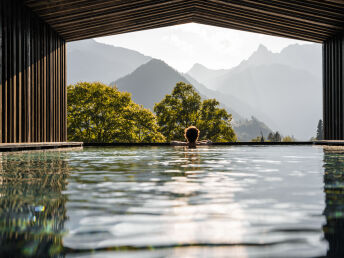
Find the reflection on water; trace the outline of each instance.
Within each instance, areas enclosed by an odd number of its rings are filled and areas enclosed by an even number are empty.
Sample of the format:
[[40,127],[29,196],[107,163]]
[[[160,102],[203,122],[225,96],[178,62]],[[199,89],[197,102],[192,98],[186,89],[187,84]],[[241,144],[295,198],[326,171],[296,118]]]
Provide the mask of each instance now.
[[115,254],[120,257],[307,257],[319,256],[343,257],[344,225],[344,154],[329,152],[309,146],[281,147],[235,147],[205,146],[197,149],[189,149],[181,147],[87,148],[82,151],[43,151],[0,154],[0,257],[46,257],[73,256],[111,257]]
[[7,153],[0,155],[0,257],[42,256],[40,257],[56,256],[62,252],[62,238],[65,231],[64,227],[64,223],[67,218],[65,205],[67,200],[67,196],[62,194],[67,184],[68,166],[64,158],[65,153],[59,152],[39,152]]
[[324,214],[326,217],[326,223],[323,227],[325,238],[329,244],[329,249],[327,253],[327,257],[344,257],[344,187],[344,153],[340,153],[332,152],[325,151],[324,158],[324,189],[326,196],[326,206],[324,210]]

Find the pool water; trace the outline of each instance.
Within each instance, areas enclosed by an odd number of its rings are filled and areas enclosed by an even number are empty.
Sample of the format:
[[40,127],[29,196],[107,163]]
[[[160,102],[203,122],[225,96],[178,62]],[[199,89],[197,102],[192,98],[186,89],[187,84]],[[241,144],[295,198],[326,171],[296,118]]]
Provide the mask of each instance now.
[[324,151],[321,147],[303,146],[205,146],[195,149],[180,147],[140,147],[86,148],[78,150],[42,151],[7,153],[0,154],[0,257],[121,257],[340,257],[344,256],[344,153]]

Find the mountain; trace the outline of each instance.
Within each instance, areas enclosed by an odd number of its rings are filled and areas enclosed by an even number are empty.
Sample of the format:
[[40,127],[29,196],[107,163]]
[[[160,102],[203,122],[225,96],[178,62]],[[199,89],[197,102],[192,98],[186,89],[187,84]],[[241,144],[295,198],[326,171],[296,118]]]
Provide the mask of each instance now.
[[[170,94],[177,82],[185,82],[193,85],[203,98],[214,98],[218,99],[222,108],[224,108],[233,115],[233,125],[239,137],[237,138],[241,141],[247,140],[248,141],[260,135],[260,131],[267,132],[267,134],[272,131],[262,122],[256,123],[249,123],[235,110],[228,105],[237,101],[243,108],[246,105],[242,103],[229,95],[225,95],[221,96],[214,91],[209,90],[206,87],[195,80],[189,75],[185,76],[172,68],[162,61],[154,59],[136,69],[135,71],[111,84],[112,85],[116,85],[119,90],[130,92],[134,101],[135,102],[153,110],[154,104],[161,101],[166,94]],[[245,127],[241,127],[241,120],[243,120],[245,124],[249,124]],[[240,128],[243,128],[244,132],[240,133]],[[226,101],[222,103],[219,97]]]
[[214,90],[208,88],[199,82],[188,74],[183,74],[184,77],[200,92],[205,95],[209,98],[215,98],[221,103],[226,106],[232,107],[233,118],[238,121],[243,121],[251,118],[253,113],[258,116],[264,121],[269,121],[270,126],[276,127],[271,118],[267,115],[252,107],[248,104],[233,96],[229,94]]
[[115,83],[111,83],[111,85],[116,85],[118,89],[122,91],[126,91],[132,94],[133,101],[144,106],[145,107],[153,110],[154,104],[161,101],[166,94],[170,94],[176,83],[181,81],[189,83],[181,74],[160,60],[153,59],[145,64],[138,67],[135,71],[130,74],[119,79]]
[[240,139],[240,141],[250,141],[254,138],[256,138],[253,136],[259,136],[263,135],[266,140],[270,132],[272,132],[270,128],[266,126],[263,122],[260,121],[256,118],[252,116],[250,120],[243,120],[238,124],[234,126],[234,129],[237,135],[238,139]]
[[215,79],[227,73],[229,71],[224,69],[218,70],[216,70],[210,69],[200,64],[197,63],[192,66],[192,67],[186,74],[192,77],[193,78],[197,78],[197,80],[203,84],[208,86],[208,88],[212,88],[208,85],[211,85],[214,79]]
[[151,57],[146,56],[136,51],[130,50],[125,48],[117,47],[96,42],[95,40],[84,40],[68,43],[67,46],[67,52],[68,56],[67,63],[67,84],[73,84],[80,81],[99,81],[107,84],[134,71],[139,66],[149,61]]
[[[152,60],[136,69],[134,72],[110,84],[112,85],[116,85],[119,90],[130,92],[134,101],[135,102],[142,105],[147,108],[153,110],[154,104],[161,101],[164,98],[166,94],[170,94],[177,82],[184,82],[193,85],[200,94],[202,98],[215,98],[214,94],[208,95],[211,91],[188,75],[185,76],[174,69],[161,60],[153,59]],[[225,108],[228,112],[232,114],[234,119],[237,121],[244,119],[235,110],[222,103],[221,104],[222,108]],[[226,103],[230,103],[227,98]]]
[[[227,71],[221,75],[208,81],[208,86],[224,94],[229,94],[244,103],[250,103],[252,115],[272,126],[274,130],[278,130],[285,135],[293,135],[300,140],[307,140],[314,135],[316,126],[318,121],[322,116],[322,112],[321,108],[322,104],[321,55],[321,46],[316,44],[300,45],[289,45],[279,53],[273,53],[265,47],[261,45],[250,57],[239,65]],[[209,76],[214,74],[212,71]]]
[[250,67],[255,66],[277,64],[290,66],[296,69],[305,70],[312,74],[316,77],[321,79],[322,73],[322,53],[320,44],[306,44],[302,45],[296,44],[292,44],[283,49],[280,53],[274,53],[267,49],[264,45],[260,45],[257,49],[247,60],[243,60],[238,66],[230,69],[220,69],[218,70],[210,69],[200,64],[196,64],[186,73],[211,89],[218,89],[223,82],[231,74],[240,72]]

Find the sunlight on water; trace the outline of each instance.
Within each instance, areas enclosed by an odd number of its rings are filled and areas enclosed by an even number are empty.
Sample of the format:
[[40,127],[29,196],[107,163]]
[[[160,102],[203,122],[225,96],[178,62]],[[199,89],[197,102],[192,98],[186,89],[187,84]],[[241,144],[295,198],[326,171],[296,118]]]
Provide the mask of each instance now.
[[188,149],[181,147],[86,148],[79,151],[38,151],[0,154],[0,213],[1,257],[12,256],[55,256],[85,257],[92,253],[92,257],[111,257],[115,254],[119,257],[300,257],[341,255],[344,250],[339,243],[343,242],[344,214],[344,153],[323,152],[321,147],[302,146],[236,147],[205,146],[197,149]]

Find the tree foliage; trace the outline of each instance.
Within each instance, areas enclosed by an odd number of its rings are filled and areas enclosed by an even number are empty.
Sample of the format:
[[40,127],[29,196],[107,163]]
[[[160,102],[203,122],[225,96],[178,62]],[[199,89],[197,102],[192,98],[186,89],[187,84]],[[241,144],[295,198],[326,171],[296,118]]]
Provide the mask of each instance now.
[[269,134],[267,139],[272,142],[280,142],[282,141],[282,137],[278,131],[277,130],[274,134],[273,132],[269,133]]
[[282,142],[294,142],[297,140],[293,137],[295,136],[286,136],[282,138]]
[[317,140],[322,140],[324,139],[323,132],[323,121],[321,120],[320,119],[317,126],[316,139]]
[[258,137],[251,139],[251,142],[264,142],[264,137],[260,136],[256,136]]
[[175,140],[184,140],[184,129],[192,125],[197,126],[200,130],[200,139],[207,139],[215,142],[236,141],[236,135],[231,125],[232,116],[228,114],[226,110],[219,108],[219,102],[214,99],[201,100],[201,96],[196,92],[192,85],[181,82],[178,82],[174,88],[171,95],[166,95],[163,100],[154,106],[154,110],[156,113],[161,133],[165,136],[168,141]]
[[165,141],[164,136],[158,131],[158,127],[156,117],[151,111],[133,102],[129,93],[125,92],[120,92],[115,86],[113,88],[98,82],[92,83],[83,82],[68,86],[68,140],[72,141],[95,142],[161,142]]

